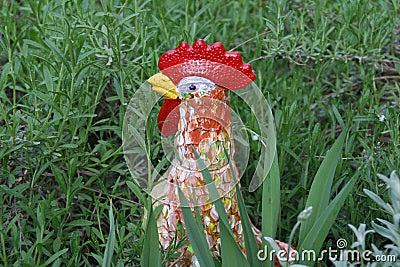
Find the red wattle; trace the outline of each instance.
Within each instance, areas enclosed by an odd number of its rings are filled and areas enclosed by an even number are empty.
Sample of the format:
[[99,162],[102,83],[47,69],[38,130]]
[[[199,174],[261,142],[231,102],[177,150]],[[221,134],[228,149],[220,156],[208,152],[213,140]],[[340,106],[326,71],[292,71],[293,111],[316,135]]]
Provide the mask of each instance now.
[[178,106],[180,105],[181,101],[180,99],[164,99],[164,102],[162,106],[158,115],[158,126],[161,132],[164,136],[167,136],[172,135],[176,133],[178,129],[179,117],[180,115]]

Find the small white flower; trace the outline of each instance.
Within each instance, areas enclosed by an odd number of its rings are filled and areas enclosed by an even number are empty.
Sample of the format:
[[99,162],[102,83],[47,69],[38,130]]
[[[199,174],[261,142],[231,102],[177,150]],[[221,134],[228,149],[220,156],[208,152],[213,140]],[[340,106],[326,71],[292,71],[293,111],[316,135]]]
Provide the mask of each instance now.
[[386,118],[384,114],[380,114],[382,115],[378,115],[378,120],[381,122],[385,121]]
[[298,221],[302,222],[305,221],[311,216],[312,212],[312,206],[310,206],[308,207],[301,212],[300,213],[298,216]]
[[255,141],[259,140],[258,135],[253,134],[252,136],[252,140]]

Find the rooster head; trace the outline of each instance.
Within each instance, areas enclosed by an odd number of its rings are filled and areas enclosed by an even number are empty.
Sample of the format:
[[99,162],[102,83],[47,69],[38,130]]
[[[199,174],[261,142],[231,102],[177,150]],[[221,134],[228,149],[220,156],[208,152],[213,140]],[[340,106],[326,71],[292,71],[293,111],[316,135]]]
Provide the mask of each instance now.
[[154,75],[147,80],[152,86],[152,90],[164,96],[164,102],[160,110],[158,117],[159,129],[163,135],[168,136],[176,133],[180,116],[178,107],[186,98],[204,93],[209,93],[217,88],[227,90],[237,90],[243,88],[251,83],[256,77],[252,70],[251,65],[243,63],[240,53],[226,51],[222,43],[218,42],[208,46],[203,40],[199,39],[191,47],[184,41],[175,49],[165,52],[160,58],[158,64],[161,72]]

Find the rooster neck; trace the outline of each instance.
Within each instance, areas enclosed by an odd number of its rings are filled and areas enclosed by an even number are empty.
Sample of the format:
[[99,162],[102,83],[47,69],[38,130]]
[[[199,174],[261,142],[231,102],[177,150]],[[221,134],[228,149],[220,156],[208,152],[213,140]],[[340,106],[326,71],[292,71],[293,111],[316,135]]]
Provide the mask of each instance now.
[[183,100],[179,108],[180,116],[177,136],[175,142],[177,153],[178,164],[182,167],[186,169],[194,170],[198,169],[195,153],[192,151],[195,149],[210,171],[222,169],[229,164],[225,154],[226,149],[232,159],[233,153],[233,142],[231,112],[227,94],[225,90],[217,87],[215,90],[211,91],[209,95],[194,95],[190,98]]

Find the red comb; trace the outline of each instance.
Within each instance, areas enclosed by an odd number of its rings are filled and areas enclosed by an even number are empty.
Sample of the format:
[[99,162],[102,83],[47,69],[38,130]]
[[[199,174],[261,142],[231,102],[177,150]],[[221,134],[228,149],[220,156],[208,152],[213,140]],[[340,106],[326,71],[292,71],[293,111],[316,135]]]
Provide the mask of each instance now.
[[236,52],[226,52],[222,43],[218,42],[211,45],[207,45],[204,40],[199,39],[190,47],[187,42],[182,42],[176,49],[167,51],[160,57],[158,65],[160,69],[166,75],[177,85],[182,78],[189,76],[198,76],[206,78],[221,86],[232,90],[236,90],[244,87],[251,83],[257,76],[252,71],[251,64],[244,64],[240,53]]

